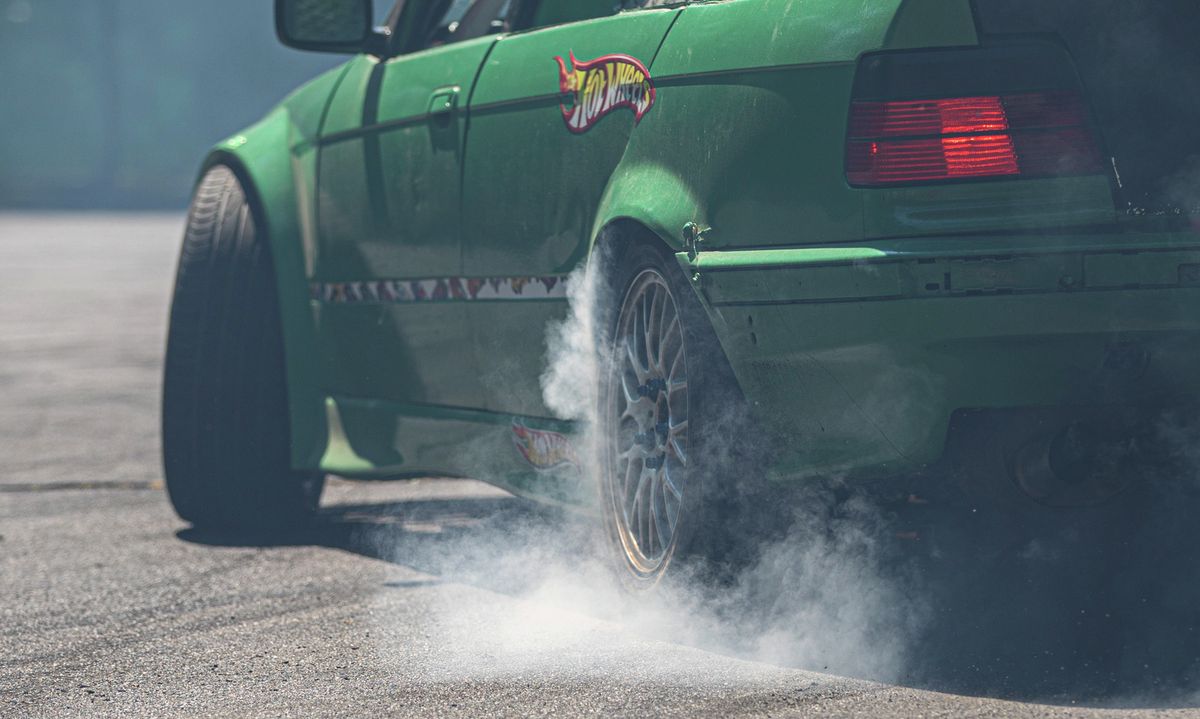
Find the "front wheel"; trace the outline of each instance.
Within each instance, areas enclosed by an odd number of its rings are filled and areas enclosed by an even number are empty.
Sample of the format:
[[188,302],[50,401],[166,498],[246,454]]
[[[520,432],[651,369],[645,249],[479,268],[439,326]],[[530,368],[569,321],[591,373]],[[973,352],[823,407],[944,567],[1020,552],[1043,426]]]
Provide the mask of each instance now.
[[601,493],[607,532],[618,559],[619,573],[634,590],[650,590],[668,578],[703,573],[738,571],[752,534],[745,531],[761,482],[745,451],[748,426],[743,398],[701,304],[672,255],[654,245],[641,244],[628,247],[617,260],[608,297],[613,309],[608,314],[606,352],[598,413],[601,454]]
[[324,481],[323,474],[293,470],[290,465],[290,429],[282,331],[273,264],[267,244],[258,234],[255,213],[238,178],[228,167],[218,166],[209,171],[198,186],[190,210],[176,279],[165,362],[162,419],[163,456],[166,485],[172,503],[180,517],[201,528],[245,530],[279,530],[303,522],[315,511]]

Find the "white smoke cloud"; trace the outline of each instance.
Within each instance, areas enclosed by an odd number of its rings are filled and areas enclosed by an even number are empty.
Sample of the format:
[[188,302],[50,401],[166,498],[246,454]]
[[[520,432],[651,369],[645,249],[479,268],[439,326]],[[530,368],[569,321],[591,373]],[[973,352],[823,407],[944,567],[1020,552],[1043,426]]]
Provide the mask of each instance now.
[[601,292],[600,260],[596,259],[577,268],[568,279],[569,314],[565,320],[551,324],[547,329],[548,363],[541,377],[544,402],[549,409],[562,419],[581,421],[587,426],[594,424],[593,416],[597,401],[597,390],[603,353],[594,310]]
[[[518,598],[517,608],[463,610],[448,596],[430,622],[431,644],[441,649],[429,658],[428,675],[480,679],[577,669],[578,663],[595,663],[599,672],[616,659],[609,648],[628,644],[633,639],[686,645],[744,659],[855,676],[891,679],[902,674],[908,642],[926,613],[903,589],[901,581],[887,577],[889,549],[880,545],[878,535],[884,530],[882,513],[864,501],[838,502],[831,491],[805,491],[789,531],[766,546],[755,561],[722,585],[682,581],[641,596],[623,591],[596,515],[568,512],[551,520],[541,513],[506,518],[482,531],[437,544],[440,558],[429,561],[448,582],[498,588]],[[549,350],[542,383],[545,404],[561,418],[577,421],[580,430],[576,440],[588,474],[595,467],[600,438],[595,435],[598,380],[606,354],[596,321],[610,309],[596,305],[609,295],[599,271],[607,257],[577,270],[570,278],[568,317],[546,330]],[[413,563],[418,543],[402,540],[384,553],[402,563]]]
[[[1007,693],[1017,698],[1042,699],[1078,685],[1119,705],[1180,703],[1180,693],[1132,694],[1114,675],[1140,686],[1186,662],[1189,611],[1185,598],[1200,595],[1190,575],[1151,591],[1171,563],[1140,563],[1122,552],[1154,557],[1164,547],[1189,546],[1183,504],[1174,489],[1143,500],[1127,494],[1116,505],[1079,511],[1022,509],[1008,515],[980,503],[946,508],[956,525],[937,545],[946,556],[916,559],[896,539],[889,509],[855,491],[854,485],[832,481],[793,488],[777,500],[788,504],[789,526],[766,541],[755,559],[720,584],[682,581],[641,596],[622,590],[598,518],[586,513],[548,511],[517,504],[441,535],[406,532],[383,534],[381,556],[437,576],[431,613],[420,618],[427,650],[416,667],[405,654],[404,676],[430,682],[514,681],[529,677],[620,676],[631,655],[639,658],[638,676],[675,682],[698,681],[705,651],[748,661],[745,672],[769,672],[782,667],[972,692]],[[545,404],[561,417],[581,424],[580,450],[586,470],[596,466],[594,409],[603,349],[595,319],[606,292],[594,265],[572,276],[568,317],[548,328],[549,355],[542,382]],[[1199,467],[1194,427],[1170,424],[1161,433],[1177,446],[1179,460]],[[659,663],[652,648],[660,642],[674,647]],[[473,587],[486,595],[464,605],[460,598]],[[493,591],[512,599],[497,601],[485,596]]]

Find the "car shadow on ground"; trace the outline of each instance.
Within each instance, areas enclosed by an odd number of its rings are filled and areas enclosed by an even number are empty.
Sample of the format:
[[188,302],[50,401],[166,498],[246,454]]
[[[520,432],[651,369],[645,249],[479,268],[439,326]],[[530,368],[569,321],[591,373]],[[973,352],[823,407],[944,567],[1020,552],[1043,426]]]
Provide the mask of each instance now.
[[914,648],[912,664],[916,680],[934,689],[1074,703],[1081,697],[1095,697],[1107,704],[1156,707],[1200,707],[1200,571],[1200,524],[1195,521],[1200,504],[1192,489],[1178,484],[1146,484],[1105,505],[1085,508],[1025,508],[1015,512],[972,507],[970,523],[939,516],[938,556],[923,562],[915,589],[931,599],[932,615]]
[[[907,648],[907,671],[898,684],[949,693],[1061,704],[1155,708],[1200,706],[1200,581],[1200,533],[1194,526],[1195,511],[1160,497],[1142,498],[1113,520],[1113,513],[1066,516],[1048,534],[989,544],[944,531],[933,556],[901,557],[896,565],[918,570],[908,590],[925,595],[932,613]],[[441,583],[462,583],[518,597],[538,588],[538,559],[588,555],[596,540],[589,521],[572,513],[545,508],[517,498],[499,496],[325,506],[312,526],[281,536],[211,534],[187,528],[177,535],[185,541],[214,546],[323,546],[402,565],[429,577],[390,584],[391,590]]]
[[[349,503],[322,506],[311,525],[282,532],[256,533],[183,529],[176,534],[183,541],[211,546],[254,547],[321,546],[398,564],[433,577],[413,584],[464,582],[492,591],[518,595],[531,589],[538,580],[537,572],[495,572],[495,561],[507,543],[517,542],[514,552],[526,550],[534,534],[554,539],[553,553],[560,555],[577,549],[584,552],[583,517],[511,496],[422,499],[373,503]],[[390,588],[405,588],[409,583],[397,582]]]

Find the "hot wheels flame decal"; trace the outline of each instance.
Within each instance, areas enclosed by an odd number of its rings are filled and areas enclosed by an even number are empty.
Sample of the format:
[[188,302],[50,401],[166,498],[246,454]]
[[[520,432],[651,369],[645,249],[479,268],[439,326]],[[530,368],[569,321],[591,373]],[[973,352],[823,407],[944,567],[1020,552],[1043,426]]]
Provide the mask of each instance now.
[[579,62],[571,52],[569,65],[561,56],[556,58],[560,71],[560,90],[564,97],[562,112],[569,131],[579,134],[586,132],[605,116],[620,108],[632,108],[637,123],[650,111],[656,101],[656,90],[650,72],[641,61],[626,55],[607,55],[588,62]]
[[539,471],[547,471],[567,466],[579,467],[578,456],[569,438],[562,434],[528,428],[518,420],[514,420],[512,427],[514,446],[524,459],[533,467]]

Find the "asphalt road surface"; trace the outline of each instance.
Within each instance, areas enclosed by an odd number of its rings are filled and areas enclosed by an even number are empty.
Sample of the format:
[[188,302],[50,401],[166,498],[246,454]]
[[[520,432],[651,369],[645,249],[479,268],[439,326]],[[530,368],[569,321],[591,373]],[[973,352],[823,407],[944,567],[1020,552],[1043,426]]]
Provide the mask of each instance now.
[[[475,482],[430,479],[388,484],[331,483],[316,527],[284,542],[198,534],[175,518],[162,491],[157,431],[160,363],[170,286],[182,221],[178,216],[0,216],[0,443],[6,463],[0,475],[0,716],[296,716],[758,716],[983,717],[1200,716],[1191,686],[1158,680],[1200,653],[1190,622],[1173,618],[1157,633],[1182,641],[1136,648],[1136,636],[1077,620],[1079,613],[1109,615],[1117,603],[1047,603],[1031,634],[1074,633],[1070,652],[1046,660],[1047,650],[1002,626],[999,638],[955,632],[958,644],[975,644],[971,683],[952,671],[908,672],[935,644],[908,646],[912,622],[949,611],[930,598],[887,592],[899,585],[844,569],[860,559],[800,553],[795,561],[821,570],[805,586],[826,582],[844,591],[807,593],[822,610],[772,599],[766,615],[773,632],[754,630],[755,611],[731,602],[716,610],[687,601],[650,607],[630,605],[589,558],[589,536],[579,519],[535,507]],[[1000,616],[985,608],[1042,590],[1006,585],[975,598],[982,615]],[[1094,660],[1133,678],[1093,691],[1085,668]],[[1158,592],[1130,600],[1152,617],[1177,598]],[[1036,679],[1056,672],[1069,680],[1057,684]],[[835,676],[840,666],[868,679]],[[1038,666],[1028,682],[1020,667]]]

